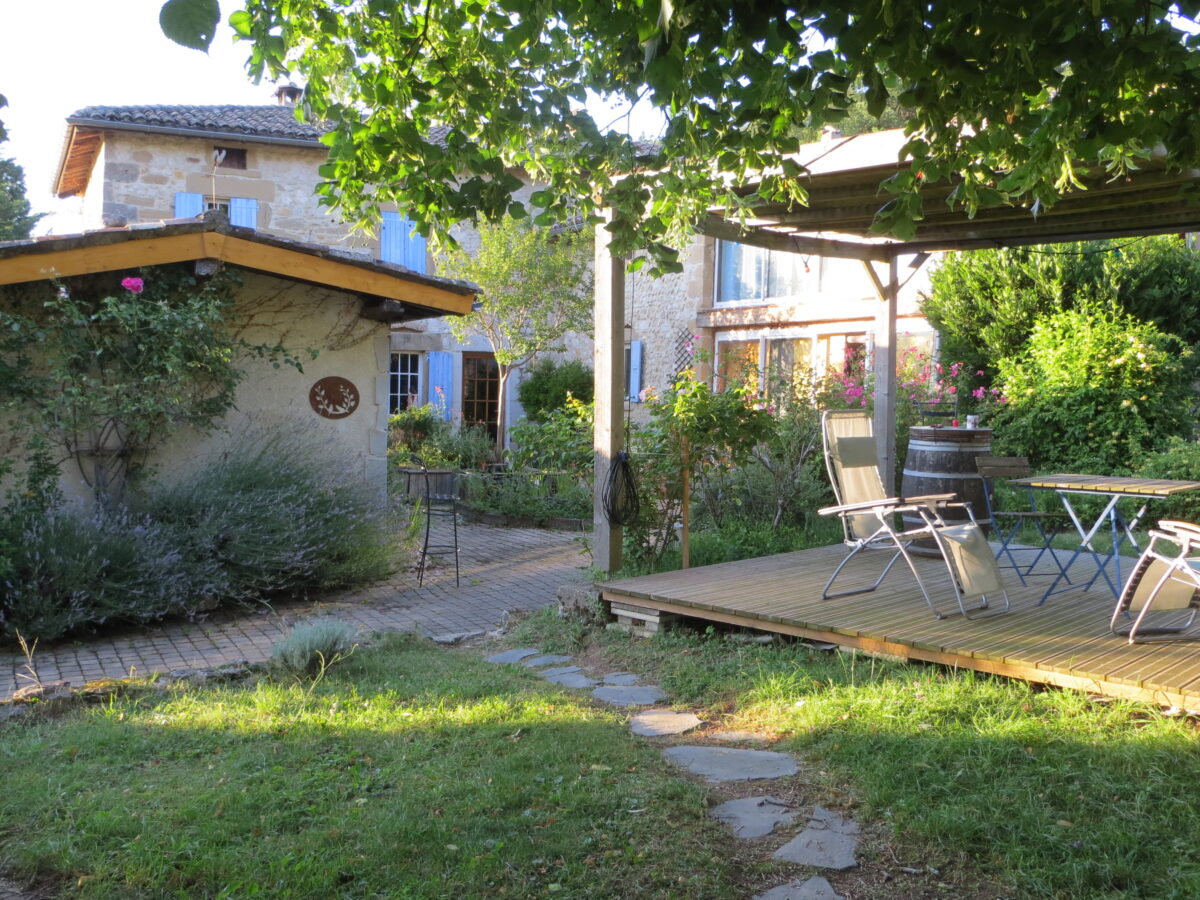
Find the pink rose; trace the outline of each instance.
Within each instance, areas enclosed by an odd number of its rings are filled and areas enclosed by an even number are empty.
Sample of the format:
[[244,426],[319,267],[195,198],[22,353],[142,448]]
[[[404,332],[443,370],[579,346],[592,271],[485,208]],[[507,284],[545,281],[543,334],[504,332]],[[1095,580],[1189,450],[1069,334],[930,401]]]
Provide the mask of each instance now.
[[126,277],[121,282],[121,286],[126,289],[135,294],[139,294],[143,292],[144,288],[144,282],[142,278],[136,277]]

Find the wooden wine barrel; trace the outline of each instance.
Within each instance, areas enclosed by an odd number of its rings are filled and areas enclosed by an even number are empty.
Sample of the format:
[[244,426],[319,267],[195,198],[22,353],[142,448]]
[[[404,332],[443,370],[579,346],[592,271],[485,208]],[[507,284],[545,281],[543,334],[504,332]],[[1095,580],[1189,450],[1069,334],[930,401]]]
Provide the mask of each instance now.
[[[990,526],[981,478],[976,469],[975,457],[991,455],[992,430],[987,428],[941,427],[916,426],[912,428],[902,478],[901,497],[946,493],[955,493],[959,499],[970,503],[977,522],[987,530]],[[946,521],[965,521],[968,517],[963,509],[950,509],[945,512]],[[923,524],[918,516],[905,514],[902,519],[905,529],[918,528]],[[914,551],[937,553],[932,541],[915,543]]]

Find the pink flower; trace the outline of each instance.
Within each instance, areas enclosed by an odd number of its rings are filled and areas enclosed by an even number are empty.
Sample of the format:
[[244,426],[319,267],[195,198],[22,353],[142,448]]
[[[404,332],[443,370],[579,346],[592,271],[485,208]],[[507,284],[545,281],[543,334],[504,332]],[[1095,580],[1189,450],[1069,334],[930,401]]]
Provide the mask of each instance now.
[[983,399],[987,393],[983,387],[979,387],[972,391],[972,396],[976,399]]
[[985,374],[984,370],[977,370],[975,374],[978,376],[981,376],[986,375]]
[[136,277],[126,277],[121,282],[121,286],[126,289],[135,294],[139,294],[143,292],[144,288],[144,282],[142,278]]
[[951,394],[956,394],[957,390],[956,386],[951,385],[950,387],[949,385],[948,392]]

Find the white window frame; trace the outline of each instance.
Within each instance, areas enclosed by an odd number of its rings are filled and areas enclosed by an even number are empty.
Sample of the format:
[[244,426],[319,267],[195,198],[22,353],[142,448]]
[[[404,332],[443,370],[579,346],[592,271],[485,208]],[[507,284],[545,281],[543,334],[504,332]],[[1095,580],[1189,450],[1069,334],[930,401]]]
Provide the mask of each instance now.
[[[810,296],[820,292],[824,270],[824,257],[816,256],[808,256],[808,272],[801,292],[787,295],[768,295],[764,286],[764,296],[760,298],[721,299],[721,269],[724,256],[729,246],[749,247],[767,254],[767,265],[772,255],[804,256],[804,254],[788,254],[784,251],[776,251],[745,244],[718,240],[714,259],[714,270],[712,304],[713,308],[732,308],[769,305]],[[770,278],[768,273],[766,279],[769,287]]]
[[[399,351],[391,351],[389,365],[388,398],[388,407],[390,414],[395,414],[400,411],[399,401],[401,396],[399,388],[401,378],[415,379],[417,390],[404,392],[403,396],[412,396],[414,399],[411,405],[418,406],[422,404],[422,388],[425,380],[424,363],[424,354],[416,351]],[[413,371],[407,372],[398,372],[398,363],[401,357],[412,357]]]

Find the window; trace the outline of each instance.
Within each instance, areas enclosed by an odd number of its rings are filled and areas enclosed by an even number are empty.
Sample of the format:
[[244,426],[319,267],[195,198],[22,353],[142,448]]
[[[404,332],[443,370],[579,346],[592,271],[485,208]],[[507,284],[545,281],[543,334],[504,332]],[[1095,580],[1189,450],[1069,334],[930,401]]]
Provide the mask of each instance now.
[[823,372],[827,374],[835,374],[861,376],[865,370],[867,357],[866,335],[861,334],[855,335],[826,335],[819,338],[818,345],[818,361]]
[[770,298],[793,296],[802,293],[810,268],[805,257],[798,254],[769,250],[749,245],[723,241],[718,246],[717,303],[727,303],[766,300]]
[[214,146],[214,162],[217,167],[243,170],[247,169],[247,152],[245,148],[238,148]]
[[760,377],[761,353],[760,340],[756,338],[749,340],[736,340],[720,341],[717,345],[718,356],[717,367],[717,390],[723,391],[747,384],[757,391]]
[[391,355],[389,386],[389,412],[394,415],[420,403],[420,354],[416,353],[398,352]]
[[499,409],[499,370],[494,355],[486,353],[463,353],[462,421],[464,425],[480,425],[486,427],[493,439],[498,438],[497,417]]
[[766,363],[764,368],[766,375],[765,393],[770,396],[780,391],[805,391],[810,387],[812,379],[812,340],[808,338],[772,338],[766,340]]
[[228,216],[231,225],[250,228],[257,228],[258,210],[258,203],[256,199],[233,197],[229,198],[209,197],[199,193],[178,192],[175,196],[175,217],[180,218],[195,218],[207,210],[218,209],[224,211]]

